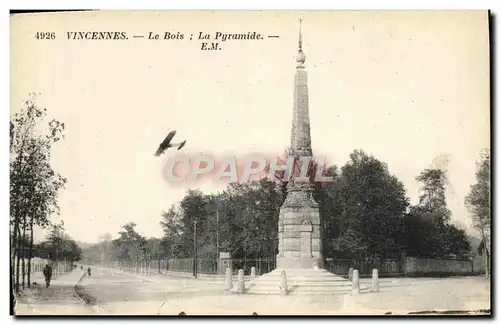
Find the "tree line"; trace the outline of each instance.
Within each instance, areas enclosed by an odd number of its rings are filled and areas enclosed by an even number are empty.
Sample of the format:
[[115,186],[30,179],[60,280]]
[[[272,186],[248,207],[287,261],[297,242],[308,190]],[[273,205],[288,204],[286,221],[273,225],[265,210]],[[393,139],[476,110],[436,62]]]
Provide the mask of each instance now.
[[[446,170],[431,168],[423,170],[415,179],[421,184],[418,203],[411,205],[402,182],[389,172],[388,165],[360,150],[355,150],[346,164],[340,168],[333,166],[327,169],[326,175],[334,177],[332,183],[315,183],[314,198],[319,203],[324,257],[357,258],[388,257],[404,253],[410,256],[443,259],[468,259],[473,253],[466,232],[450,223],[451,213],[447,206],[445,194],[447,183]],[[116,239],[105,241],[88,248],[84,253],[99,262],[105,245],[107,258],[113,260],[141,261],[145,259],[192,258],[194,254],[194,226],[195,222],[198,242],[197,255],[199,259],[217,259],[217,252],[229,252],[234,259],[253,259],[275,257],[278,249],[278,222],[279,210],[286,196],[287,182],[263,180],[229,184],[226,189],[216,194],[205,194],[198,190],[188,190],[181,201],[162,214],[160,224],[164,234],[162,238],[144,238],[135,229],[135,223],[126,223]],[[478,166],[477,184],[471,186],[471,192],[465,201],[477,226],[489,228],[489,177],[485,177],[486,169],[489,176],[489,155],[487,149]]]
[[[50,163],[52,146],[63,138],[64,124],[56,120],[51,120],[47,124],[43,123],[47,115],[46,110],[38,107],[35,100],[37,94],[30,94],[31,98],[24,102],[25,106],[19,111],[13,114],[10,121],[10,236],[11,258],[11,279],[13,287],[18,292],[20,287],[31,286],[31,262],[34,257],[49,259],[54,261],[65,260],[75,261],[80,259],[81,251],[75,241],[65,234],[63,224],[54,222],[53,217],[59,215],[58,193],[66,185],[66,179],[54,171]],[[39,244],[34,244],[34,227],[50,230],[50,234],[46,240]]]

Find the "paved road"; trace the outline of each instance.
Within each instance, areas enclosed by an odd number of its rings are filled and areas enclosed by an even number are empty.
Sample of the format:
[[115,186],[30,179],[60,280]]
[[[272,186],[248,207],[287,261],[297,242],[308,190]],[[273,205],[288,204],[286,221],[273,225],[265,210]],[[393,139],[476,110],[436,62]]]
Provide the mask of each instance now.
[[87,304],[93,305],[96,313],[105,314],[124,314],[128,315],[145,314],[153,315],[158,313],[158,309],[165,304],[165,301],[175,298],[183,297],[187,298],[197,296],[220,294],[223,292],[223,281],[209,281],[180,278],[162,275],[155,275],[148,277],[125,273],[115,270],[94,268],[90,277],[85,276],[76,289],[79,295],[85,300]]

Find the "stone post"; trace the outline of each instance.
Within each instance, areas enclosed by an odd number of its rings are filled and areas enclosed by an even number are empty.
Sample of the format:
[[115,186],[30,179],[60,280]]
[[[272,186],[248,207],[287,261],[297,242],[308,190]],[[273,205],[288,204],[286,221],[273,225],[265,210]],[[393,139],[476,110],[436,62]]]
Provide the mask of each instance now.
[[251,277],[254,278],[256,277],[256,269],[255,267],[251,267]]
[[349,268],[348,275],[349,282],[350,281],[354,280],[353,279],[353,273],[354,269],[353,268]]
[[238,272],[237,293],[243,294],[245,291],[245,285],[244,272],[241,268]]
[[358,270],[353,270],[352,281],[352,294],[355,295],[359,294],[360,293],[359,278],[359,274]]
[[227,267],[226,270],[225,285],[225,289],[226,291],[230,291],[231,290],[233,286],[232,275],[232,269],[231,267]]
[[280,290],[280,294],[283,295],[288,295],[287,278],[285,270],[282,270],[281,273]]
[[378,270],[377,269],[373,269],[372,274],[372,292],[378,292],[380,291],[379,288],[378,274]]

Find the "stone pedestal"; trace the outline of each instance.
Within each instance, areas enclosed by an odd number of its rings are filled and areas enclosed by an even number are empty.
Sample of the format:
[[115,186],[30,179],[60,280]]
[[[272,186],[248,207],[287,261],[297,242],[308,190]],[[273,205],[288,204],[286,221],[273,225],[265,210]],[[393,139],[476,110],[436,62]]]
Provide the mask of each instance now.
[[277,256],[277,268],[282,269],[302,269],[323,268],[323,259],[321,255],[321,245],[320,226],[319,207],[312,197],[312,191],[308,190],[296,190],[292,189],[280,210],[279,225],[279,253]]

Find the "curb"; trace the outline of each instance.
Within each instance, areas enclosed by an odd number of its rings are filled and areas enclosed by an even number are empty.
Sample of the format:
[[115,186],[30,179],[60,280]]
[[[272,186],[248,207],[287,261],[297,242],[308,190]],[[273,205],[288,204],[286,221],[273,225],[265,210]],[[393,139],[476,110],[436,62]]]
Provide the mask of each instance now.
[[78,286],[81,282],[85,276],[85,272],[79,279],[75,285],[73,286],[74,294],[86,304],[86,303],[85,299],[82,298],[78,291]]
[[85,272],[81,277],[77,284],[74,287],[75,293],[84,303],[92,308],[95,314],[102,314],[103,310],[102,309],[99,305],[96,298],[87,293],[84,287],[85,286],[80,286],[80,284],[87,275]]

